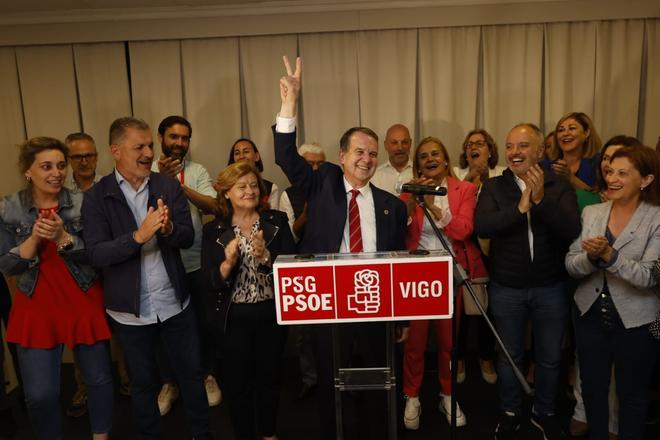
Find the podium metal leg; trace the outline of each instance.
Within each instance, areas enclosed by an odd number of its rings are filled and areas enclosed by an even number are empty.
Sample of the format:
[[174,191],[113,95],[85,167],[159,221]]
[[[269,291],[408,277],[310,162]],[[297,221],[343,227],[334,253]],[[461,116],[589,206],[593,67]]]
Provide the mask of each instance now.
[[336,436],[337,440],[343,440],[344,437],[343,432],[343,420],[341,379],[339,375],[340,363],[340,343],[339,330],[337,325],[332,324],[332,340],[333,360],[334,382],[335,406],[336,432]]
[[388,423],[388,440],[397,440],[397,404],[396,371],[395,324],[389,321],[386,325],[385,343],[386,347],[386,366],[378,368],[342,368],[340,364],[340,340],[339,329],[338,325],[332,325],[332,342],[334,377],[334,387],[336,419],[336,439],[344,440],[342,402],[342,391],[386,391],[387,399]]

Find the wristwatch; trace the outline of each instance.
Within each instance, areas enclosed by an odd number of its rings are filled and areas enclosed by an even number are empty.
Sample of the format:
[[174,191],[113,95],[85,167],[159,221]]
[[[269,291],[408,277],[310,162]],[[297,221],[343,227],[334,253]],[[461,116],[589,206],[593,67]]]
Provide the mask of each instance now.
[[58,242],[57,245],[57,251],[58,253],[62,253],[64,252],[72,249],[74,245],[73,238],[70,234],[67,233],[65,238]]

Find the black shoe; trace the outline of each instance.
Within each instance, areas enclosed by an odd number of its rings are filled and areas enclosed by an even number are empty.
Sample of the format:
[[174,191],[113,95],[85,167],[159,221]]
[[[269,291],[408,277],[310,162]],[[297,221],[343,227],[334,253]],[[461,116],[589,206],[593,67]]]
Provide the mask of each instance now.
[[317,386],[316,384],[311,384],[303,383],[299,391],[297,396],[297,400],[304,400],[311,396],[315,391]]
[[0,411],[0,439],[12,439],[16,435],[17,429],[16,423],[13,417],[12,413],[11,408],[9,408]]
[[87,412],[87,395],[86,390],[78,389],[74,395],[69,406],[66,410],[66,415],[69,417],[78,418],[84,416]]
[[545,440],[561,440],[566,439],[566,434],[560,426],[555,416],[553,415],[545,416],[539,415],[532,413],[531,419],[531,423],[539,429],[543,434]]
[[514,439],[517,431],[519,430],[521,422],[520,416],[507,414],[508,413],[504,412],[500,414],[497,426],[495,430],[494,439],[497,440],[507,440]]

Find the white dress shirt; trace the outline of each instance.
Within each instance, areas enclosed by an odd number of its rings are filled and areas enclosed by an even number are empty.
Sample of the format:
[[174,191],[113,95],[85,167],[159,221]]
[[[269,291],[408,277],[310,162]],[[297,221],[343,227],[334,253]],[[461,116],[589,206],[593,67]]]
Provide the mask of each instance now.
[[395,191],[397,183],[407,183],[412,180],[412,162],[410,159],[404,168],[400,173],[392,164],[388,161],[378,166],[374,175],[371,180],[372,184],[379,188],[389,192],[398,197],[399,194]]

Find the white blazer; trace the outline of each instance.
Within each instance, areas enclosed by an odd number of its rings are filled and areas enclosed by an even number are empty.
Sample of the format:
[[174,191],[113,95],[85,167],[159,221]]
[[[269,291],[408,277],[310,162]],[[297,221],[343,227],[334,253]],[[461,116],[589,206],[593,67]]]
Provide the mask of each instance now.
[[642,202],[624,229],[615,240],[612,247],[618,251],[618,257],[608,267],[599,268],[588,259],[586,252],[581,249],[582,240],[605,234],[612,205],[611,201],[585,207],[582,216],[583,227],[580,237],[573,242],[565,258],[566,267],[570,275],[581,280],[575,294],[575,301],[581,313],[586,313],[601,293],[603,285],[603,274],[605,275],[613,302],[626,328],[638,327],[652,322],[660,309],[660,291],[651,271],[660,254],[660,207]]

